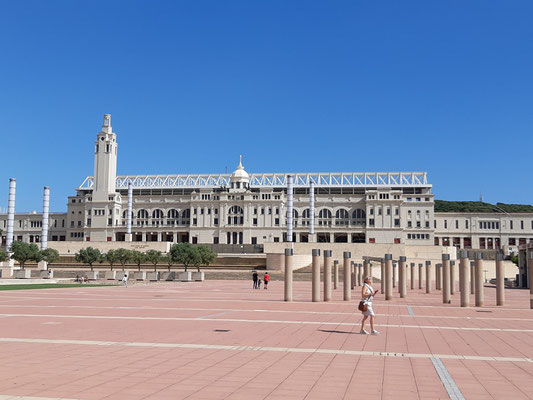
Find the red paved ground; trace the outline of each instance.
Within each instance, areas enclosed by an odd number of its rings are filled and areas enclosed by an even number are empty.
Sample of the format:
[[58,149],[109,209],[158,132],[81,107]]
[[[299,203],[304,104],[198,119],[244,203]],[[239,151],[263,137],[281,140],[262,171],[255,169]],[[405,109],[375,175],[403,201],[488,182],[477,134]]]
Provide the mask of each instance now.
[[360,313],[356,310],[359,288],[354,293],[350,303],[341,301],[342,285],[334,294],[334,301],[329,303],[310,303],[310,282],[295,282],[295,303],[283,303],[283,282],[272,282],[269,291],[251,289],[251,281],[213,281],[201,283],[167,283],[121,287],[83,288],[0,292],[0,400],[16,396],[79,399],[336,399],[444,399],[450,398],[431,360],[432,356],[440,359],[466,399],[533,399],[533,312],[529,310],[529,291],[506,290],[507,306],[496,308],[494,288],[486,288],[486,308],[458,308],[459,293],[455,294],[451,305],[443,305],[440,291],[427,295],[420,290],[409,291],[407,298],[386,302],[378,295],[374,304],[380,336],[359,335]]

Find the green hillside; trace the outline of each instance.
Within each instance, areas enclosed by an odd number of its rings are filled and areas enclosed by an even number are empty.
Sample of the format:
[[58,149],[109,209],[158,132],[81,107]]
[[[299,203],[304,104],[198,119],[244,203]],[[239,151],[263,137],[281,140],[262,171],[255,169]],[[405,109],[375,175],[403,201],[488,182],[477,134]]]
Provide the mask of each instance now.
[[476,201],[451,201],[435,200],[435,212],[496,212],[519,213],[524,213],[528,212],[533,213],[533,205],[510,204],[498,203],[495,205],[488,203]]

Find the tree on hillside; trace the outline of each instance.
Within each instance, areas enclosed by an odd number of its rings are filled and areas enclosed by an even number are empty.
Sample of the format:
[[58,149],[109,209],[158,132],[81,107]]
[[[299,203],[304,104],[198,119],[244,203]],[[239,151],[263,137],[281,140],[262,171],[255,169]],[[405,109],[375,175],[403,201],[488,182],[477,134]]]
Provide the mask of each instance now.
[[105,255],[105,259],[110,265],[111,271],[113,271],[113,267],[115,263],[119,261],[117,254],[117,250],[110,249]]
[[91,271],[93,271],[93,264],[102,260],[102,253],[97,249],[91,247],[80,249],[80,250],[75,256],[75,260],[82,263],[87,264],[90,266]]
[[157,271],[157,265],[161,260],[162,256],[162,252],[157,250],[149,250],[145,253],[146,257],[146,260],[153,264],[154,266],[154,271]]
[[199,260],[199,264],[197,265],[198,271],[199,273],[200,271],[200,265],[208,266],[214,262],[215,262],[216,258],[217,258],[217,254],[208,247],[206,246],[197,246],[196,249],[195,249],[198,255]]
[[37,245],[32,243],[32,244],[19,241],[14,241],[11,247],[11,251],[12,253],[11,258],[17,261],[20,265],[23,270],[27,261],[34,261],[38,262],[41,261],[40,251]]
[[40,257],[42,261],[44,261],[50,266],[54,263],[60,260],[59,252],[57,250],[50,248],[45,248],[47,249],[41,251],[40,253]]
[[172,246],[170,250],[171,255],[174,262],[178,263],[183,264],[185,268],[186,273],[188,269],[188,266],[192,264],[195,265],[196,261],[197,253],[192,245],[188,243],[177,243]]
[[136,250],[132,250],[131,253],[131,261],[133,261],[138,267],[138,271],[141,271],[141,264],[146,262],[147,261],[147,257],[145,253]]
[[129,261],[131,260],[132,256],[131,251],[126,249],[121,248],[116,250],[116,253],[117,259],[122,266],[122,269],[124,272],[125,268],[125,264]]

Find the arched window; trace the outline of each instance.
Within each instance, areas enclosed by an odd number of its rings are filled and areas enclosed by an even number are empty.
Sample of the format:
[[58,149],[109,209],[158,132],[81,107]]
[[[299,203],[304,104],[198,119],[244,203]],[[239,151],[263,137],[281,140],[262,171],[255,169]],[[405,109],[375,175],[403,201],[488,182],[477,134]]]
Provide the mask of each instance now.
[[242,208],[243,207],[238,206],[234,206],[230,207],[228,213],[228,225],[243,225],[244,223],[244,212]]
[[155,209],[152,213],[152,225],[155,226],[163,225],[164,223],[163,219],[164,217],[164,212],[160,209]]
[[366,213],[364,209],[355,209],[352,214],[352,218],[353,222],[351,222],[355,225],[361,225],[365,223],[366,221]]
[[181,225],[190,225],[190,209],[186,209],[182,212],[181,217]]
[[148,222],[149,215],[148,211],[144,209],[140,209],[137,213],[137,225],[139,226],[143,226],[147,224]]
[[340,209],[336,211],[335,220],[335,225],[338,226],[345,226],[349,225],[349,212],[345,209]]
[[318,221],[318,225],[323,226],[331,226],[332,222],[332,214],[330,210],[328,209],[321,209],[319,212]]
[[178,224],[179,215],[179,211],[175,209],[170,209],[167,213],[167,225],[169,225],[173,226]]

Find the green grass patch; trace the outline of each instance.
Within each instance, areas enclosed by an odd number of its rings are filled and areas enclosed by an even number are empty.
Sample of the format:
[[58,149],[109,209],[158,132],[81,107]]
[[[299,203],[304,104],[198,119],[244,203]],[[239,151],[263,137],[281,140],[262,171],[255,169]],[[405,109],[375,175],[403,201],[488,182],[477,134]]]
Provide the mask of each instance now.
[[0,285],[0,291],[13,290],[20,290],[43,289],[66,288],[74,288],[97,287],[102,287],[117,286],[119,285],[101,284],[55,284],[51,283],[49,284],[26,284]]

